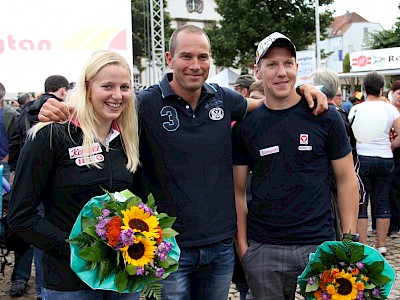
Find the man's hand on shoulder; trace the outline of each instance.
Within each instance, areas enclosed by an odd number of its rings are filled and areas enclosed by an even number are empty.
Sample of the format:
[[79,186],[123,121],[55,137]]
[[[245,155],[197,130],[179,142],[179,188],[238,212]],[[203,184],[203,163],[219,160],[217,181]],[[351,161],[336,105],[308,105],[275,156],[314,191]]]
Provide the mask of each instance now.
[[54,98],[49,98],[43,105],[39,113],[38,118],[40,122],[48,122],[50,121],[57,122],[67,121],[70,115],[74,110],[74,108],[64,102],[61,102]]
[[309,107],[313,109],[313,113],[316,115],[320,114],[324,112],[328,109],[328,102],[325,94],[321,92],[318,88],[312,85],[306,84],[305,84],[298,87],[299,92],[305,97],[309,105]]
[[250,112],[256,109],[257,108],[264,102],[265,98],[260,99],[250,98],[246,98],[248,103],[248,111]]

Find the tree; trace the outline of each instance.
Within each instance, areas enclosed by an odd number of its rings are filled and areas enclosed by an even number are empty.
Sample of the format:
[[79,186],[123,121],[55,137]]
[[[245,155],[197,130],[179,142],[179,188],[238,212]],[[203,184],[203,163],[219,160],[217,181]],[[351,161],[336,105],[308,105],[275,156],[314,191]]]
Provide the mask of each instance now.
[[[144,70],[145,67],[141,65],[141,59],[146,58],[151,59],[151,38],[150,9],[150,5],[149,1],[154,1],[152,0],[131,0],[132,12],[132,28],[133,50],[134,64],[140,72]],[[171,35],[173,31],[171,27],[171,19],[169,14],[165,10],[166,5],[167,7],[167,1],[165,0],[163,2],[164,8],[164,37],[167,41]],[[167,43],[165,43],[165,44],[167,48]]]
[[343,73],[349,73],[351,68],[350,67],[350,55],[351,54],[347,53],[344,58],[342,62],[343,69]]
[[[371,34],[370,37],[369,41],[367,43],[371,50],[372,49],[379,49],[396,47],[400,47],[400,15],[397,19],[397,21],[390,30],[386,30]],[[400,9],[400,4],[399,2],[398,8]]]
[[[315,42],[315,1],[311,0],[294,0],[290,1],[284,0],[238,0],[234,1],[230,0],[216,0],[217,6],[217,12],[222,16],[222,20],[218,23],[213,24],[211,28],[207,30],[211,40],[213,57],[217,66],[232,66],[237,68],[250,66],[254,65],[256,47],[257,43],[270,33],[278,31],[290,37],[296,46],[297,50],[303,50],[309,45]],[[326,28],[332,23],[332,12],[326,11],[320,15],[320,26],[321,38],[326,37]],[[324,5],[331,4],[334,0],[320,0],[320,5]]]

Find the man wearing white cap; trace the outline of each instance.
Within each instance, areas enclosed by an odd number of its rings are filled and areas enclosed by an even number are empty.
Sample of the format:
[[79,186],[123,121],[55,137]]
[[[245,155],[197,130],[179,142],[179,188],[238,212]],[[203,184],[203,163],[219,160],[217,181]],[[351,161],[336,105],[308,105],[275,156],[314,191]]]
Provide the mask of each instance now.
[[[339,210],[342,217],[343,233],[356,233],[358,206],[358,187],[353,165],[351,150],[344,124],[339,114],[332,108],[322,115],[311,115],[304,98],[296,93],[295,86],[298,69],[295,46],[286,36],[276,32],[259,42],[254,69],[256,78],[263,81],[265,96],[264,104],[235,126],[233,132],[233,158],[238,230],[236,237],[236,246],[254,299],[295,299],[297,279],[307,264],[309,253],[314,252],[318,245],[325,241],[335,239],[331,207],[329,172],[331,164],[335,174],[339,198]],[[253,172],[251,187],[252,199],[247,209],[245,196],[246,182],[249,169]]]

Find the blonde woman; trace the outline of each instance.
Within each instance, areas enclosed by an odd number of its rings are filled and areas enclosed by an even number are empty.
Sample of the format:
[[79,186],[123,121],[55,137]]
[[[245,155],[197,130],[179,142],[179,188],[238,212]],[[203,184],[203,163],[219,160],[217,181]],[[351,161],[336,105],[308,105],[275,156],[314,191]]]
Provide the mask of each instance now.
[[[66,241],[77,216],[86,202],[94,196],[103,194],[100,186],[110,191],[118,191],[129,188],[135,193],[135,187],[138,183],[134,175],[139,163],[138,125],[135,101],[132,91],[131,71],[125,59],[120,55],[111,51],[99,51],[94,53],[84,67],[81,77],[72,91],[68,94],[67,99],[76,109],[65,123],[39,123],[30,130],[28,138],[18,161],[9,212],[9,226],[28,242],[44,251],[43,264],[43,299],[139,299],[139,293],[123,294],[107,291],[92,290],[82,281],[77,276],[70,267],[70,258],[69,245]],[[41,202],[44,206],[46,218],[40,218],[36,209]]]

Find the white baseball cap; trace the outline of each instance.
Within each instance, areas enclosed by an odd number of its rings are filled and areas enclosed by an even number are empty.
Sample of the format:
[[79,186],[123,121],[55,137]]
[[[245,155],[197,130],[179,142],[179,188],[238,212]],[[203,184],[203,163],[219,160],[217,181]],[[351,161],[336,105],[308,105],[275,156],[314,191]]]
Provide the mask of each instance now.
[[260,42],[259,42],[256,53],[256,64],[258,63],[260,59],[264,56],[271,47],[272,46],[286,46],[292,53],[295,58],[296,58],[296,50],[295,46],[289,38],[282,34],[278,32],[274,32],[265,38]]

